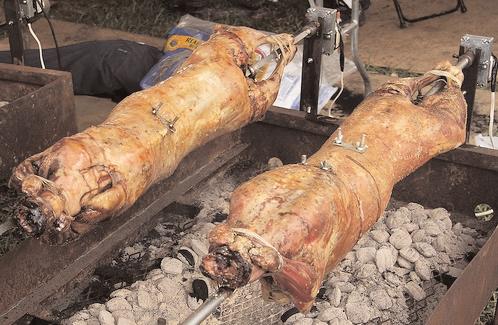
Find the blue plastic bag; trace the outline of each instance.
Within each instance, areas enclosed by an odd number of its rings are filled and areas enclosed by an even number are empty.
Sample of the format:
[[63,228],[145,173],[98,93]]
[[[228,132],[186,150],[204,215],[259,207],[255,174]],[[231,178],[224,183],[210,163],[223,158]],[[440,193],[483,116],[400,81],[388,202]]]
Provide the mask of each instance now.
[[190,55],[195,48],[203,42],[208,40],[213,31],[214,23],[196,18],[190,15],[185,15],[180,19],[179,23],[166,34],[166,39],[163,50],[164,54],[157,64],[155,64],[143,78],[139,84],[144,89],[151,87],[160,82],[170,77]]

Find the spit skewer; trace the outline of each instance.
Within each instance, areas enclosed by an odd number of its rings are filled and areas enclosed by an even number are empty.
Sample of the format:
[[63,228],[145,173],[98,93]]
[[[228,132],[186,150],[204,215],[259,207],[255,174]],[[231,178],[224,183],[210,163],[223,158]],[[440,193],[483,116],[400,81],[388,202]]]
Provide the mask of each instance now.
[[[258,70],[259,70],[267,64],[268,64],[273,60],[277,58],[279,54],[277,51],[273,51],[267,56],[248,67],[251,76],[255,76]],[[302,31],[294,36],[294,40],[293,42],[295,45],[299,43],[307,37],[312,34],[316,32],[318,28],[318,23],[312,23],[304,27]]]
[[216,294],[210,297],[198,308],[186,319],[180,324],[184,325],[198,325],[210,315],[214,312],[219,305],[235,291],[225,287],[221,287]]

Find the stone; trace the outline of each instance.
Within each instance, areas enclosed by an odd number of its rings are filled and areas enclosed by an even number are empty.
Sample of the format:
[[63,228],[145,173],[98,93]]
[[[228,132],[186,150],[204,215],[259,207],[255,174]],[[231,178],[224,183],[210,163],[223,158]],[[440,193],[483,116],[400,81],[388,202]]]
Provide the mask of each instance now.
[[292,315],[285,321],[285,324],[292,324],[299,319],[304,318],[305,316],[305,315],[301,313],[297,313]]
[[375,258],[375,262],[379,272],[382,273],[386,271],[386,270],[391,267],[395,265],[396,259],[393,255],[391,250],[387,247],[382,247],[378,250],[377,250]]
[[463,233],[459,236],[460,240],[461,240],[469,246],[474,246],[476,242],[474,238],[470,235]]
[[312,324],[315,325],[328,325],[328,323],[326,322],[321,321],[317,319],[314,319]]
[[451,277],[458,278],[463,272],[463,270],[455,267],[450,267],[452,266],[448,267],[448,275],[453,276]]
[[442,231],[446,233],[452,229],[452,222],[450,218],[444,218],[446,219],[435,220],[436,223]]
[[401,252],[399,257],[398,255],[397,261],[398,265],[403,268],[410,270],[413,270],[414,266],[413,264],[401,256]]
[[477,230],[476,230],[472,228],[467,227],[463,227],[462,229],[462,233],[474,237],[478,236],[478,234]]
[[98,303],[94,303],[94,304],[89,305],[87,309],[90,314],[95,317],[99,317],[98,316],[101,310],[105,310],[105,306],[102,304]]
[[206,255],[208,254],[208,245],[204,242],[197,239],[192,239],[190,245],[193,251],[201,258]]
[[409,278],[413,281],[417,283],[421,283],[422,281],[418,275],[413,271],[409,273]]
[[363,297],[361,293],[357,291],[353,291],[349,296],[347,300],[346,307],[346,313],[347,317],[353,324],[357,324],[366,323],[371,319],[370,307],[367,303],[365,297]]
[[403,224],[401,227],[409,233],[411,233],[416,230],[420,228],[419,227],[417,224],[411,222],[409,223]]
[[268,167],[267,165],[268,170],[272,170],[283,166],[283,163],[279,158],[275,157],[271,157],[268,161]]
[[420,259],[416,261],[414,266],[416,274],[421,278],[419,279],[426,281],[430,280],[432,275],[431,271],[430,266],[426,259],[420,258]]
[[138,306],[145,309],[155,309],[157,306],[157,299],[152,295],[148,292],[144,290],[139,290],[137,294],[137,298]]
[[427,237],[429,237],[424,229],[419,229],[414,231],[413,231],[411,235],[412,237],[412,241],[415,242],[428,242],[431,240]]
[[450,214],[446,209],[442,208],[438,208],[431,210],[429,213],[429,217],[434,219],[439,220],[448,219],[450,216]]
[[477,240],[476,238],[476,243],[478,246],[479,247],[483,247],[487,241],[487,238],[478,238]]
[[187,306],[193,311],[195,310],[201,305],[203,301],[199,299],[199,300],[196,298],[189,295],[187,295]]
[[425,242],[418,242],[414,244],[414,247],[419,253],[425,257],[432,257],[436,255],[436,250],[429,244]]
[[79,311],[69,318],[69,323],[73,324],[74,322],[79,321],[83,321],[87,320],[92,316],[88,311],[84,310],[80,311]]
[[448,251],[448,241],[446,236],[441,234],[442,235],[438,235],[434,241],[432,243],[433,248],[437,251],[441,252],[445,252]]
[[411,271],[408,269],[394,266],[389,269],[389,271],[390,271],[397,275],[397,276],[402,277],[409,273]]
[[384,310],[388,309],[392,307],[392,301],[390,297],[385,289],[376,289],[378,290],[371,291],[369,295],[373,305],[379,309]]
[[104,309],[99,312],[98,319],[101,325],[114,325],[114,318],[111,313]]
[[331,292],[328,296],[329,301],[332,306],[337,307],[340,305],[342,293],[340,289],[338,287],[334,287]]
[[134,315],[132,310],[115,310],[117,311],[113,311],[112,314],[116,321],[119,318],[134,320]]
[[134,325],[136,324],[134,320],[131,320],[127,318],[119,317],[116,321],[116,325]]
[[[411,247],[405,247],[399,251],[399,255],[407,261],[411,263],[412,263],[416,262],[419,258],[420,256],[419,252],[415,249]],[[415,245],[420,243],[416,242]]]
[[179,260],[175,258],[165,257],[161,262],[161,267],[162,271],[166,274],[170,274],[174,275],[181,274],[183,271],[184,264]]
[[344,319],[334,318],[333,320],[329,321],[328,325],[351,325],[354,324],[350,321],[346,319]]
[[367,263],[363,265],[362,265],[358,271],[357,274],[357,278],[362,279],[367,279],[371,277],[376,273],[377,273],[377,266],[371,263]]
[[402,229],[397,229],[395,230],[394,230],[389,239],[389,241],[397,250],[401,249],[405,247],[409,247],[412,243],[412,239],[410,235],[406,230]]
[[421,229],[424,229],[427,235],[432,236],[436,236],[440,234],[441,234],[441,230],[437,224],[432,220],[427,220],[421,224]]
[[340,289],[342,293],[348,293],[352,292],[355,288],[355,287],[352,283],[346,282],[338,282],[335,287],[336,287]]
[[131,310],[132,308],[131,306],[125,298],[120,297],[116,297],[111,299],[105,303],[105,305],[108,311],[112,312],[118,310]]
[[411,202],[406,205],[406,208],[412,212],[415,211],[423,211],[424,209],[424,207],[417,203]]
[[326,322],[336,318],[339,319],[347,319],[346,315],[343,308],[331,307],[322,311],[317,317],[318,320]]
[[463,227],[461,223],[455,223],[457,224],[453,225],[452,230],[454,234],[458,236],[462,233]]
[[392,272],[385,272],[383,275],[383,276],[387,283],[393,286],[398,286],[402,284],[402,281],[400,277],[394,273]]
[[419,301],[425,298],[426,297],[426,293],[425,292],[418,284],[413,281],[409,281],[405,286],[405,290],[406,289],[408,293],[414,300]]
[[111,298],[125,298],[131,294],[131,291],[127,289],[123,288],[121,289],[120,289],[113,291],[110,295]]
[[426,210],[413,210],[411,213],[411,221],[416,224],[420,225],[429,218],[428,217]]
[[292,323],[294,325],[311,325],[313,324],[313,320],[314,319],[305,317],[300,319],[299,319]]
[[372,239],[381,244],[387,242],[388,238],[389,240],[390,235],[386,230],[380,229],[376,229],[369,232]]
[[349,260],[353,262],[357,261],[356,260],[356,253],[357,252],[352,251],[348,252],[344,258],[345,260]]
[[410,212],[407,208],[403,207],[401,208],[388,214],[388,215],[385,222],[388,228],[392,229],[401,227],[403,224],[411,222],[410,221]]
[[373,247],[360,247],[356,252],[356,257],[359,262],[363,264],[370,262],[374,262],[376,254],[376,249]]

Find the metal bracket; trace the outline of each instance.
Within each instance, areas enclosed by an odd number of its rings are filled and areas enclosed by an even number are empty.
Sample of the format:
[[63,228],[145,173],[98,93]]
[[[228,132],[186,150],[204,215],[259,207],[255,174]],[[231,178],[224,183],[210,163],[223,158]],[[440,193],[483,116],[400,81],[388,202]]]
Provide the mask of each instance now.
[[480,50],[480,55],[478,63],[477,80],[477,86],[482,87],[487,87],[491,70],[492,61],[491,59],[492,53],[492,49],[494,38],[492,37],[478,36],[466,34],[461,38],[460,45],[463,49],[463,52],[470,50],[474,52],[478,49]]
[[320,7],[312,7],[307,10],[306,17],[309,22],[320,22],[321,31],[321,35],[317,35],[323,39],[322,44],[322,53],[326,55],[331,55],[334,51],[336,46],[335,42],[336,30],[336,15],[337,11],[336,9],[332,9]]
[[164,125],[167,131],[167,133],[174,133],[176,132],[176,128],[174,126],[177,121],[178,121],[179,117],[175,116],[173,120],[169,120],[164,118],[159,115],[160,109],[162,108],[163,104],[164,103],[160,103],[158,104],[153,106],[152,109],[152,114],[158,118],[160,122]]
[[368,150],[368,146],[366,143],[366,134],[362,134],[361,137],[360,141],[356,142],[355,144],[345,143],[343,140],[343,136],[341,128],[338,128],[337,131],[338,132],[333,142],[334,145],[342,147],[349,150],[355,151],[359,153],[364,153]]

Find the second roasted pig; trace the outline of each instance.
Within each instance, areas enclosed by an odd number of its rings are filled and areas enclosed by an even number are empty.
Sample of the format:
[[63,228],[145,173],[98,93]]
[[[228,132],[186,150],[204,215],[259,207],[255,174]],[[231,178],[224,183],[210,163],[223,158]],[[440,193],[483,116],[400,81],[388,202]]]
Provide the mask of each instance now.
[[[239,186],[232,195],[227,222],[216,227],[209,235],[210,252],[203,260],[201,267],[204,273],[222,285],[236,288],[261,278],[266,295],[278,301],[290,300],[302,311],[310,310],[326,273],[332,269],[354,245],[357,241],[380,217],[389,202],[394,185],[434,156],[458,147],[465,141],[466,105],[460,87],[463,76],[460,70],[445,62],[431,72],[419,78],[401,79],[384,85],[366,98],[342,124],[342,132],[336,131],[306,163],[287,165],[264,173]],[[438,78],[438,74],[448,76],[445,90],[426,98],[418,105],[411,99],[422,89]],[[362,146],[361,139],[364,135],[367,142]]]

